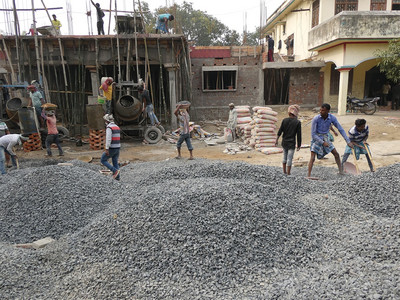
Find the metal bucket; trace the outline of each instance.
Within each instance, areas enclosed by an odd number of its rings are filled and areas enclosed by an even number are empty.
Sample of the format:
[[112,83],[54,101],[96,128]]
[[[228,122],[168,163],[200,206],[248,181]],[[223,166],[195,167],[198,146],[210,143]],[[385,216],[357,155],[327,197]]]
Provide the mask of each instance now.
[[39,131],[38,121],[36,113],[35,108],[31,107],[23,107],[18,110],[18,113],[20,121],[19,123],[22,135],[23,134],[29,134],[38,133]]
[[6,102],[6,111],[9,119],[14,122],[17,123],[19,123],[19,119],[18,110],[23,107],[25,107],[28,105],[29,101],[27,98],[12,98]]
[[105,128],[105,122],[103,119],[104,113],[103,106],[100,104],[93,104],[91,105],[87,105],[86,108],[88,124],[88,128],[91,130],[104,130]]
[[131,121],[135,120],[139,117],[142,112],[142,102],[138,99],[130,95],[125,95],[121,97],[120,97],[115,106],[115,110],[114,114],[120,119],[126,121]]

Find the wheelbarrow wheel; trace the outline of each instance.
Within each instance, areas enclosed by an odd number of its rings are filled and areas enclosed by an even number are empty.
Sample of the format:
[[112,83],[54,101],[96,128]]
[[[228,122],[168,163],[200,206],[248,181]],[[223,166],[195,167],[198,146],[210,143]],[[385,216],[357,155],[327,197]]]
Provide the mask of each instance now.
[[158,143],[161,139],[163,134],[162,133],[160,129],[154,126],[151,126],[145,130],[144,137],[145,140],[150,144],[154,144]]

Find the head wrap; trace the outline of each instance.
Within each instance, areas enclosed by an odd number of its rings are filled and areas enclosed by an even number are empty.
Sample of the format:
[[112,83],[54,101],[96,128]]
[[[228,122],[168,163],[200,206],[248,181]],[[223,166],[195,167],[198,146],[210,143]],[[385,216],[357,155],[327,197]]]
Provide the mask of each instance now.
[[31,85],[27,86],[28,91],[29,90],[34,89],[36,90],[36,87],[34,85]]
[[300,107],[296,104],[292,105],[290,105],[288,109],[288,113],[290,113],[297,117],[299,113]]
[[111,114],[107,114],[103,116],[103,119],[108,122],[111,123],[115,122],[114,121],[113,115]]
[[230,103],[229,106],[230,107],[234,107],[234,103]]
[[102,89],[105,91],[108,91],[109,86],[109,84],[110,86],[113,81],[113,79],[109,78],[107,78],[102,85]]

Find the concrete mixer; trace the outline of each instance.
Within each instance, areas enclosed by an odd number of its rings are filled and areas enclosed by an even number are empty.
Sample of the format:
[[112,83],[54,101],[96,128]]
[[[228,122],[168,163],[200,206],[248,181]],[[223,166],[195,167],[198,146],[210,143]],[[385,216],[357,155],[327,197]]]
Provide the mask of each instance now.
[[124,84],[117,84],[117,88],[118,87],[129,85],[132,87],[132,93],[136,96],[128,95],[129,94],[121,95],[119,98],[114,104],[114,110],[113,115],[119,127],[125,132],[138,132],[144,139],[146,141],[150,144],[154,144],[160,141],[162,137],[166,130],[160,125],[152,126],[149,124],[147,122],[146,114],[142,113],[143,104],[141,100],[139,100],[139,94],[137,90],[138,84],[126,83]]

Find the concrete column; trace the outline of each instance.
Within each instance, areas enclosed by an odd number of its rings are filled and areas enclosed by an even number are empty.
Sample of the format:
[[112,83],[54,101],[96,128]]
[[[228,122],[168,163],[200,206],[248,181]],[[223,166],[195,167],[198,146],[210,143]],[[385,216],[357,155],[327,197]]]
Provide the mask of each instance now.
[[352,68],[345,68],[341,69],[337,69],[340,73],[339,90],[338,101],[338,115],[346,115],[347,96],[348,92],[349,73],[351,69]]
[[175,70],[177,70],[173,67],[169,67],[171,68],[167,68],[168,72],[169,80],[169,93],[171,112],[171,129],[174,130],[177,128],[177,119],[174,113],[176,106],[177,101],[176,84],[176,77]]
[[90,70],[91,82],[92,86],[92,90],[93,96],[97,97],[99,93],[99,88],[100,84],[99,83],[97,74],[95,70]]

